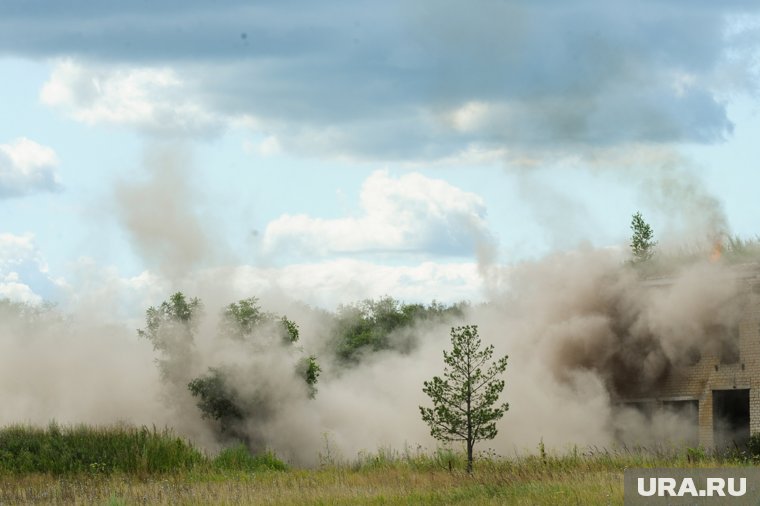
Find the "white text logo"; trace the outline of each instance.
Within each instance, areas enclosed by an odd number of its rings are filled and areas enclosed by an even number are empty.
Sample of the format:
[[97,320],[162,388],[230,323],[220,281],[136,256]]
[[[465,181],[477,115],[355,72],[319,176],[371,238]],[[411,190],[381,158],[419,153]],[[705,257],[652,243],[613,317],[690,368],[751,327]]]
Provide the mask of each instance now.
[[659,477],[661,478],[638,478],[638,494],[645,497],[656,496],[664,497],[668,496],[679,497],[689,496],[696,497],[703,497],[724,496],[728,495],[736,497],[743,496],[746,492],[746,478],[706,478],[706,486],[702,489],[698,489],[693,479],[688,477],[681,480],[680,485],[675,478]]

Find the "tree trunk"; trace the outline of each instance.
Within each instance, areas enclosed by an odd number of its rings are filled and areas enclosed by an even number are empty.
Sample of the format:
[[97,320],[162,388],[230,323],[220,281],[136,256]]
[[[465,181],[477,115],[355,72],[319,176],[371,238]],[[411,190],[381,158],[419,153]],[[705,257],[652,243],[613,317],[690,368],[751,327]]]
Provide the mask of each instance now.
[[473,450],[474,442],[469,440],[467,442],[467,471],[470,475],[471,474],[473,470]]
[[472,369],[471,358],[472,350],[468,347],[466,355],[467,359],[467,375],[466,380],[467,384],[466,399],[466,412],[467,434],[467,473],[471,474],[473,470],[473,448],[475,438],[473,432],[472,409]]

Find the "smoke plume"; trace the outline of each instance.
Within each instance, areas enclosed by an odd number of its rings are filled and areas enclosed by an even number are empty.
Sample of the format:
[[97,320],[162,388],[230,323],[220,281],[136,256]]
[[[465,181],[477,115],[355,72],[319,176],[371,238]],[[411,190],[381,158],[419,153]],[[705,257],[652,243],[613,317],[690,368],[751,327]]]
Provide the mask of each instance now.
[[[587,246],[506,267],[497,264],[490,239],[480,246],[481,274],[487,277],[488,301],[442,319],[420,320],[392,332],[387,341],[407,344],[360,354],[358,363],[346,364],[335,351],[336,314],[309,307],[273,289],[248,294],[235,280],[235,269],[197,270],[219,256],[204,219],[188,210],[196,195],[184,171],[189,162],[164,152],[148,159],[149,179],[142,183],[122,182],[116,190],[117,209],[135,248],[161,274],[155,283],[179,288],[203,301],[191,328],[168,328],[162,347],[138,337],[134,323],[141,313],[116,323],[105,315],[121,314],[118,297],[98,297],[99,312],[90,311],[96,301],[86,297],[74,298],[63,312],[3,302],[0,323],[0,397],[5,405],[0,422],[127,423],[169,425],[211,451],[228,442],[216,421],[205,418],[187,383],[218,371],[231,395],[243,400],[244,415],[235,421],[234,432],[256,449],[269,448],[296,464],[314,465],[325,451],[348,458],[382,447],[437,447],[419,416],[418,406],[430,403],[422,391],[422,382],[443,373],[442,350],[448,348],[450,326],[477,323],[483,343],[495,345],[496,356],[510,356],[502,399],[511,403],[495,440],[480,444],[505,455],[533,448],[541,440],[555,449],[570,445],[609,445],[646,427],[668,439],[683,420],[678,413],[658,414],[644,425],[640,413],[620,405],[621,399],[650,397],[660,385],[684,371],[695,351],[720,349],[725,329],[736,327],[743,313],[744,287],[730,267],[705,260],[671,262],[665,279],[653,279],[630,265],[618,249],[597,249]],[[227,303],[256,295],[263,311],[285,315],[300,326],[298,347],[283,345],[272,326],[259,327],[246,341],[220,335],[220,316]],[[680,178],[680,169],[667,167],[657,175],[655,199],[680,201],[683,210],[707,209],[703,230],[720,235],[725,225],[719,205],[688,179]],[[302,355],[316,355],[322,370],[314,399],[296,369]]]
[[[74,314],[66,317],[47,311],[29,315],[22,306],[8,306],[1,328],[1,395],[7,407],[2,423],[24,421],[43,424],[49,421],[101,423],[115,421],[169,425],[212,450],[225,443],[200,411],[185,385],[211,368],[223,368],[230,386],[244,398],[257,400],[257,408],[239,427],[259,447],[269,447],[294,463],[314,465],[328,445],[332,454],[352,458],[360,451],[421,446],[432,450],[437,444],[419,417],[417,406],[430,402],[421,391],[422,382],[442,373],[442,350],[448,347],[449,327],[465,323],[478,323],[483,341],[495,345],[497,355],[510,354],[503,397],[512,406],[498,426],[499,437],[484,444],[505,455],[532,448],[542,439],[551,447],[592,444],[607,445],[643,426],[637,415],[617,406],[619,398],[644,397],[683,366],[689,350],[720,345],[711,329],[736,325],[741,314],[740,283],[719,263],[699,262],[684,266],[663,283],[644,282],[614,251],[586,249],[517,265],[503,274],[509,287],[487,303],[467,308],[462,318],[420,322],[403,330],[416,344],[407,352],[389,350],[365,354],[357,366],[345,366],[330,353],[334,321],[329,313],[283,299],[262,297],[262,308],[280,311],[299,324],[302,350],[318,355],[322,369],[316,398],[310,399],[302,381],[293,371],[297,353],[272,339],[272,329],[264,329],[250,342],[219,338],[219,313],[224,303],[214,298],[222,291],[217,286],[199,293],[208,295],[192,341],[174,357],[171,374],[160,375],[153,361],[164,356],[126,327],[100,325]],[[672,435],[678,415],[661,415],[647,427]]]
[[213,228],[203,217],[195,213],[190,203],[199,203],[199,195],[191,183],[193,168],[190,158],[177,149],[157,149],[147,154],[145,164],[149,178],[141,182],[123,181],[116,187],[115,198],[119,217],[131,240],[132,245],[149,267],[156,269],[171,280],[177,280],[191,271],[214,259],[218,252],[214,246],[216,242],[210,232]]

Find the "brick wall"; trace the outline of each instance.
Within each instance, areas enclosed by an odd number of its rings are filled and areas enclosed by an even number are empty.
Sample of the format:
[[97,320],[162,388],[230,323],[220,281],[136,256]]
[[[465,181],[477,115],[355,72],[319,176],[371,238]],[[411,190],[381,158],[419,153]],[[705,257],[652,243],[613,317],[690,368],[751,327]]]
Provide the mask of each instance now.
[[714,447],[713,428],[713,390],[749,389],[750,407],[750,433],[760,432],[760,294],[760,274],[742,275],[742,298],[746,301],[744,305],[738,331],[739,347],[739,361],[732,364],[722,364],[718,351],[701,350],[701,358],[696,364],[675,369],[662,385],[648,397],[657,401],[697,399],[699,403],[698,414],[699,426],[698,430],[699,442],[704,447]]

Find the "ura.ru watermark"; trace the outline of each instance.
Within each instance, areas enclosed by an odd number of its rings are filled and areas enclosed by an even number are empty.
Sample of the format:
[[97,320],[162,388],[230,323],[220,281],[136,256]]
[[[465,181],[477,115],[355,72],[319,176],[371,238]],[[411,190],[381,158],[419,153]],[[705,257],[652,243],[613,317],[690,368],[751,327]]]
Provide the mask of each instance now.
[[648,478],[638,477],[637,482],[637,493],[643,497],[657,496],[662,497],[724,497],[728,496],[738,497],[746,495],[746,477],[737,478],[730,477],[726,479],[717,477],[707,477],[705,488],[699,488],[696,484],[695,479],[688,477],[678,480],[672,477]]
[[713,505],[725,504],[730,505],[757,504],[760,499],[760,469],[752,468],[723,468],[719,469],[629,469],[624,472],[624,493],[626,506],[667,504],[672,505],[686,504]]

